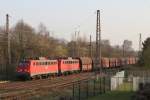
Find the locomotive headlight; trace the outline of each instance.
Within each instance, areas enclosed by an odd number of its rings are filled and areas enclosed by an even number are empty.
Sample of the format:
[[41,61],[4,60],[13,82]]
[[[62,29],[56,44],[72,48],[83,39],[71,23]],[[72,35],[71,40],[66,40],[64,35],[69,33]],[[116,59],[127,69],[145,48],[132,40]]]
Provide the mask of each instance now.
[[22,72],[22,69],[19,69],[18,72]]
[[23,70],[26,72],[29,72],[29,70],[27,69]]

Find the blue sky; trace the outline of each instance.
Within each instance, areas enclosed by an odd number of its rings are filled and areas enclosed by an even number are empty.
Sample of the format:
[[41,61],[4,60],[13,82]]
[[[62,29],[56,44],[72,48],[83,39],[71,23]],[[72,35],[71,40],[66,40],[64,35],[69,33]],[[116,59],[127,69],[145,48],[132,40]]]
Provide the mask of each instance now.
[[37,29],[38,26],[41,22],[45,24],[49,30],[53,32],[55,37],[62,38],[69,40],[71,39],[71,34],[73,34],[77,27],[80,32],[81,36],[85,35],[88,38],[91,33],[92,35],[92,39],[95,40],[96,14],[96,10],[99,9],[101,10],[101,19],[102,35],[102,39],[109,39],[111,43],[111,44],[115,45],[117,44],[121,45],[124,39],[127,39],[132,40],[134,49],[138,49],[138,43],[139,33],[142,33],[143,39],[143,41],[146,37],[150,36],[150,27],[149,29],[150,23],[150,1],[148,0],[0,0],[1,1],[0,6],[0,25],[4,25],[5,23],[5,14],[8,13],[11,15],[10,22],[11,26],[13,26],[18,20],[22,19],[26,22],[32,26]]

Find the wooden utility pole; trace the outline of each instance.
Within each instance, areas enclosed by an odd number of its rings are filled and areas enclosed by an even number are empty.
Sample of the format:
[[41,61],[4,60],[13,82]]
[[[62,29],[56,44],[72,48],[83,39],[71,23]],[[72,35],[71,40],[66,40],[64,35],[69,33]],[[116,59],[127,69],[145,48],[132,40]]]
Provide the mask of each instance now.
[[89,52],[89,57],[92,58],[92,38],[90,34],[90,39]]
[[8,54],[8,64],[11,64],[11,52],[10,43],[10,39],[9,26],[9,16],[10,15],[6,14],[6,33],[8,38],[7,42],[8,40],[8,45],[7,43],[8,47],[8,52],[7,50]]
[[123,57],[125,57],[125,48],[124,43],[123,41],[122,50]]
[[79,39],[80,35],[80,31],[78,31],[77,37],[76,42],[77,40],[77,57],[81,56],[80,55],[80,45],[79,41],[80,43]]
[[139,58],[141,56],[142,44],[142,37],[140,32],[139,37]]
[[76,55],[76,32],[75,30],[73,41],[74,39],[73,46],[73,57],[77,56]]

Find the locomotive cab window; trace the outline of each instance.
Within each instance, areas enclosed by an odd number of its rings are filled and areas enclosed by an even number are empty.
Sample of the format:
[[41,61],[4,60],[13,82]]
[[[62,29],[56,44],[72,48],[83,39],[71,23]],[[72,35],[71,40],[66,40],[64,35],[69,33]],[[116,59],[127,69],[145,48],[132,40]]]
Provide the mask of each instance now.
[[20,67],[26,67],[30,65],[30,62],[28,61],[21,61],[19,64]]

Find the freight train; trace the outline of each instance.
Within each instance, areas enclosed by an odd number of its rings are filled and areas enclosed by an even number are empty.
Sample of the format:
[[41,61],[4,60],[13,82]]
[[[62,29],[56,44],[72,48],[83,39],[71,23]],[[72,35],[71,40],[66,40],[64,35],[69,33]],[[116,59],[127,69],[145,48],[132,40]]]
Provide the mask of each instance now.
[[[52,59],[44,58],[34,59],[30,59],[22,60],[19,64],[16,69],[16,73],[17,77],[22,78],[34,79],[37,78],[45,78],[56,75],[60,75],[64,74],[73,73],[81,72],[92,71],[94,67],[94,62],[91,58],[87,57],[72,58],[70,57],[68,58],[62,58]],[[112,58],[102,57],[101,60],[101,67],[104,68],[112,68],[121,67],[125,65],[129,65],[136,64],[137,60],[137,58],[135,57],[117,58]]]

